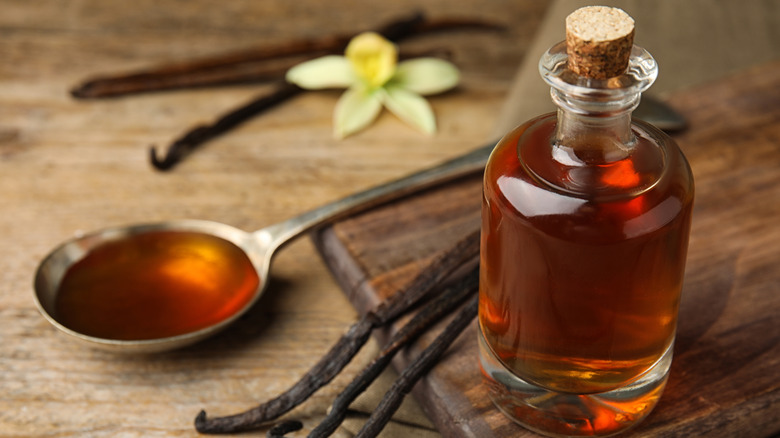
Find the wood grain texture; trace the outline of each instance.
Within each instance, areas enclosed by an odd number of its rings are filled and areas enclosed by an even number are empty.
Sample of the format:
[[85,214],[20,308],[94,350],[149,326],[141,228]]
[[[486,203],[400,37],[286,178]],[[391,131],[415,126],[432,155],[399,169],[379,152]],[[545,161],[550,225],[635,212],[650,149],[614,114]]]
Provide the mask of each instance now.
[[[780,215],[780,62],[773,62],[725,79],[673,94],[668,101],[690,121],[690,129],[675,137],[691,163],[696,183],[696,200],[674,360],[667,388],[654,413],[627,436],[647,437],[732,436],[761,437],[780,433],[780,272],[780,227],[776,226]],[[403,286],[434,254],[456,241],[458,236],[479,227],[480,181],[478,176],[434,189],[341,222],[317,235],[318,246],[350,298],[362,312],[374,301]],[[456,437],[499,437],[535,435],[511,423],[492,406],[480,384],[475,323],[448,355],[416,389],[415,395],[445,435]],[[430,340],[425,339],[395,362],[401,368]]]
[[[248,231],[267,226],[328,202],[455,156],[484,141],[547,2],[497,0],[486,10],[482,1],[402,0],[381,3],[347,0],[254,1],[250,0],[213,1],[143,0],[110,3],[98,0],[1,0],[0,5],[0,255],[0,437],[197,437],[191,422],[201,408],[213,415],[237,413],[279,393],[302,375],[357,317],[307,238],[290,245],[275,259],[270,288],[245,318],[219,336],[184,350],[153,356],[124,357],[69,344],[38,314],[33,300],[32,281],[37,263],[55,246],[74,234],[124,224],[187,218],[221,221]],[[450,49],[463,74],[460,89],[430,99],[440,128],[437,136],[425,137],[385,111],[369,130],[339,142],[332,138],[331,114],[340,92],[307,93],[209,143],[170,173],[156,173],[148,163],[148,146],[163,146],[192,126],[208,121],[268,90],[264,84],[198,89],[92,101],[74,101],[67,92],[89,76],[127,71],[297,38],[368,29],[419,9],[432,16],[468,16],[508,24],[505,34],[470,33],[433,35],[403,44],[400,50]],[[368,353],[358,358],[355,365],[293,414],[309,429],[320,420],[333,397],[370,357]]]

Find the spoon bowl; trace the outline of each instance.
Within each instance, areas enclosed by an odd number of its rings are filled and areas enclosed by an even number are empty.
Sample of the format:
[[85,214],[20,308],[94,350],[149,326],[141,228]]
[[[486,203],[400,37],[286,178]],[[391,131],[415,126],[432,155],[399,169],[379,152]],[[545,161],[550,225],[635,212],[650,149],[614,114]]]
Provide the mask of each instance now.
[[[267,284],[272,252],[272,240],[267,232],[249,233],[227,225],[215,222],[192,220],[175,221],[111,228],[80,236],[61,245],[51,252],[38,267],[34,282],[36,304],[44,317],[59,330],[73,338],[98,348],[120,352],[149,353],[179,348],[202,340],[225,328],[239,318],[259,299]],[[136,236],[164,231],[196,233],[221,239],[237,247],[246,255],[259,277],[259,282],[250,299],[242,308],[216,323],[187,333],[151,339],[116,339],[91,335],[75,330],[64,323],[56,305],[63,279],[70,268],[101,246]]]

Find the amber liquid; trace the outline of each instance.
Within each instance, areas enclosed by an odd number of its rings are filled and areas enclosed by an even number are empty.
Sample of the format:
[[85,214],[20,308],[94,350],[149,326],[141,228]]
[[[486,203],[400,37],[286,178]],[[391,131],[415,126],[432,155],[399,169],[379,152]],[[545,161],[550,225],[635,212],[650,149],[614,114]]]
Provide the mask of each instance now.
[[261,281],[248,257],[235,245],[218,237],[192,232],[155,231],[130,236],[103,244],[69,268],[62,280],[55,304],[56,317],[65,326],[81,333],[101,338],[123,340],[142,340],[174,336],[198,330],[220,322],[234,315],[252,299]]
[[676,148],[665,153],[650,133],[635,125],[633,129],[637,141],[629,155],[612,161],[602,138],[581,138],[576,150],[551,147],[557,117],[550,115],[532,121],[507,136],[495,149],[485,172],[480,285],[480,325],[489,348],[511,372],[526,381],[556,392],[583,394],[604,392],[623,386],[651,368],[673,342],[685,261],[693,197],[692,179],[685,160]]

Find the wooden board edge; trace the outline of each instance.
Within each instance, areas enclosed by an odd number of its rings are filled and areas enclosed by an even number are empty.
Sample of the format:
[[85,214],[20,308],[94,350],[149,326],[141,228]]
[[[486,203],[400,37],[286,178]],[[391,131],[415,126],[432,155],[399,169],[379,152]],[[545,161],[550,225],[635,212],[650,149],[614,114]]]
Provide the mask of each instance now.
[[[316,248],[322,256],[328,269],[357,311],[362,315],[374,308],[378,303],[370,281],[366,277],[364,272],[349,254],[349,250],[338,237],[332,227],[327,226],[311,233],[311,238]],[[412,389],[411,394],[437,429],[445,436],[458,437],[481,437],[492,436],[491,428],[482,417],[468,417],[446,409],[442,398],[453,398],[453,392],[443,387],[447,382],[440,382],[433,378],[423,377]],[[431,338],[417,343],[398,354],[391,362],[394,369],[400,374],[412,360],[421,354],[421,345],[428,345],[431,339],[442,330],[450,318],[445,318],[427,336]],[[475,319],[461,334],[445,354],[452,354],[463,349],[476,352],[476,336],[477,324]],[[373,335],[380,344],[384,344],[392,334],[390,329],[374,331]],[[471,403],[464,395],[461,400],[457,400],[459,405]],[[427,376],[434,376],[436,372],[434,367]],[[464,347],[464,343],[474,344]],[[440,363],[435,366],[447,366]]]

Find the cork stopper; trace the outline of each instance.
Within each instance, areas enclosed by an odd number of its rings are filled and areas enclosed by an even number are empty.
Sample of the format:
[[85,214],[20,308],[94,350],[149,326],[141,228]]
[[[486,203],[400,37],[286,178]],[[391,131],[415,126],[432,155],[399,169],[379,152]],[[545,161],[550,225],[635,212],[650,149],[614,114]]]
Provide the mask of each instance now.
[[571,71],[581,76],[594,79],[607,79],[623,74],[627,68],[633,44],[634,32],[634,20],[621,9],[601,6],[587,6],[579,9],[570,14],[566,19],[566,40],[568,59],[568,66]]

